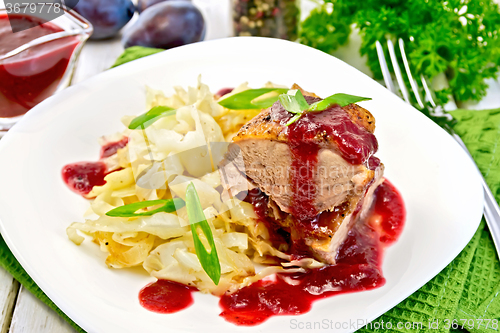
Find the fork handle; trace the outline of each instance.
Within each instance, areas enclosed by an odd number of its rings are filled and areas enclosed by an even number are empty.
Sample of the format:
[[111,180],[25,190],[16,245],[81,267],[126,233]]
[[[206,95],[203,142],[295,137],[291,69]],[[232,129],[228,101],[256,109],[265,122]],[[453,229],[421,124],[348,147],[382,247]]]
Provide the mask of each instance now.
[[489,228],[492,238],[494,242],[497,253],[499,253],[500,247],[500,209],[491,191],[484,181],[484,178],[482,178],[483,184],[485,201],[484,210],[484,216]]
[[[494,242],[497,253],[500,254],[500,208],[496,200],[486,182],[479,169],[476,164],[475,164],[478,171],[480,175],[484,191],[484,209],[483,213],[491,234],[492,238]],[[464,143],[456,133],[452,132],[451,133],[454,138],[467,153],[472,159],[471,155]]]

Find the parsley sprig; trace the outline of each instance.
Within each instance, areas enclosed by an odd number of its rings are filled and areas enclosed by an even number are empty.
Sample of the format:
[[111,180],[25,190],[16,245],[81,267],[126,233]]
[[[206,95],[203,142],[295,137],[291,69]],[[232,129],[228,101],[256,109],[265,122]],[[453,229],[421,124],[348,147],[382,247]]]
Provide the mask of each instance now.
[[444,0],[413,0],[403,1],[383,0],[362,1],[340,0],[324,0],[310,14],[302,24],[300,42],[331,54],[340,46],[346,45],[353,24],[359,29],[362,40],[360,51],[362,55],[367,55],[367,64],[376,78],[381,80],[382,76],[375,46],[377,40],[382,42],[389,38],[395,39],[402,38],[406,41],[405,48],[414,76],[419,78],[422,73],[431,82],[436,78],[445,75],[449,83],[449,88],[434,86],[437,101],[443,106],[451,95],[456,101],[479,100],[486,94],[487,85],[485,79],[498,77],[500,70],[500,16],[499,6],[492,0],[476,1]]

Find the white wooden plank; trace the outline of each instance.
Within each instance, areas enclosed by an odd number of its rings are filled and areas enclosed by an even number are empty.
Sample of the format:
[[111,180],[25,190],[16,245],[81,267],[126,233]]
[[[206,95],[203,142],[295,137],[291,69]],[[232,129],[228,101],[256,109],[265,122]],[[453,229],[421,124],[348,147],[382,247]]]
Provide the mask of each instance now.
[[19,290],[19,283],[6,271],[0,267],[0,329],[0,333],[4,333],[8,332],[14,308],[16,297]]
[[468,102],[462,103],[459,107],[473,110],[477,110],[492,109],[500,107],[500,99],[499,95],[500,89],[500,78],[496,79],[489,79],[485,80],[485,83],[488,84],[488,87],[485,98],[484,96],[481,101],[477,102]]
[[75,333],[76,331],[60,316],[41,301],[34,296],[28,291],[21,287],[12,319],[9,333]]
[[72,85],[82,81],[110,68],[114,63],[120,54],[122,54],[124,50],[122,46],[119,37],[111,40],[97,41],[88,41],[84,46],[81,52],[77,66],[72,80]]

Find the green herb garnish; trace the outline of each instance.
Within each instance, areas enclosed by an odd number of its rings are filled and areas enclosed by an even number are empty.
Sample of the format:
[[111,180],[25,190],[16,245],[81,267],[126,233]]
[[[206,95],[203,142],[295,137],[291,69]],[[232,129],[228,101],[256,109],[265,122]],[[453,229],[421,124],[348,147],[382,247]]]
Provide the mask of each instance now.
[[289,90],[286,94],[282,94],[278,97],[280,102],[287,111],[296,114],[287,122],[286,127],[297,121],[309,106],[303,95],[300,90]]
[[175,109],[165,106],[155,106],[147,112],[135,118],[134,118],[127,128],[132,129],[145,129],[156,121],[160,118],[172,115],[175,115],[176,111]]
[[[221,274],[221,268],[214,241],[213,234],[204,214],[196,189],[192,182],[190,182],[186,191],[186,207],[193,237],[196,253],[204,270],[216,285],[218,285]],[[201,241],[197,232],[197,227],[200,227],[206,238],[210,247],[210,252],[209,254]]]
[[295,114],[303,112],[309,108],[309,104],[308,104],[300,90],[289,90],[286,94],[282,94],[278,97],[280,102],[286,110],[290,112]]
[[261,88],[259,89],[249,89],[235,94],[223,99],[218,102],[223,107],[233,110],[261,109],[263,109],[272,106],[278,99],[278,95],[260,100],[255,100],[259,97],[263,95],[271,92],[275,92],[279,94],[286,93],[288,89],[284,88]]
[[[360,54],[367,56],[367,64],[376,79],[383,79],[375,46],[378,39],[383,45],[386,39],[396,40],[402,37],[406,42],[405,47],[411,69],[415,78],[419,78],[422,74],[432,82],[438,104],[444,105],[451,94],[456,101],[479,100],[486,94],[488,85],[485,79],[498,78],[500,66],[500,9],[494,0],[473,1],[419,0],[397,1],[382,0],[364,1],[340,0],[323,0],[303,22],[300,31],[300,42],[331,54],[340,47],[347,44],[352,27],[359,31],[361,39]],[[449,84],[449,88],[438,82],[441,76],[445,76]]]
[[362,97],[345,94],[341,93],[337,93],[326,98],[320,101],[314,103],[309,106],[308,111],[312,112],[321,111],[325,110],[332,105],[337,104],[342,107],[355,103],[362,101],[371,100],[371,98]]
[[286,126],[289,126],[299,119],[305,112],[317,112],[322,111],[335,104],[336,104],[342,107],[358,102],[367,100],[371,100],[371,98],[361,97],[340,93],[332,95],[322,100],[309,105],[300,90],[289,90],[286,94],[282,94],[279,96],[279,100],[283,107],[289,112],[295,115],[287,122]]
[[[118,207],[107,212],[105,215],[115,217],[129,217],[150,216],[159,212],[165,212],[170,213],[176,211],[176,209],[182,208],[185,204],[183,200],[179,198],[173,198],[175,199],[161,200],[154,200],[138,202]],[[138,210],[157,205],[164,205],[154,210],[136,213]]]

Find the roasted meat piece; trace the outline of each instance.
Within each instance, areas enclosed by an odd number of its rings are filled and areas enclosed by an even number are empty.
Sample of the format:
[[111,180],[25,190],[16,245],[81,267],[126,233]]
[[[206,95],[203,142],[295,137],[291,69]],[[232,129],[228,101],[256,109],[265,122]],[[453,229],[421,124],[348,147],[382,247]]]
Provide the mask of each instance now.
[[[226,167],[222,178],[226,190],[233,195],[247,187],[260,189],[263,195],[268,196],[269,215],[278,227],[290,235],[289,244],[289,252],[298,256],[312,255],[325,263],[335,263],[336,253],[354,222],[365,214],[371,203],[374,190],[382,182],[383,166],[373,154],[377,151],[378,144],[374,135],[375,121],[372,115],[365,109],[355,104],[342,107],[334,105],[321,112],[308,112],[297,121],[289,126],[285,125],[293,115],[286,111],[278,100],[272,107],[264,110],[241,129],[230,145],[224,163]],[[311,104],[321,99],[313,95],[304,92],[307,102]]]

